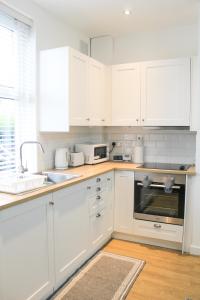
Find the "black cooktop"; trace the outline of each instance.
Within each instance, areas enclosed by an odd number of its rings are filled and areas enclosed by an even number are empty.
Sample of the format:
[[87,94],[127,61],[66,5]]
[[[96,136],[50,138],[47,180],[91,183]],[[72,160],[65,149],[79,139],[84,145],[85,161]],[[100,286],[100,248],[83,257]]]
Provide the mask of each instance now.
[[178,164],[162,163],[144,163],[140,168],[154,169],[158,169],[173,170],[178,170],[187,171],[190,167],[191,165]]

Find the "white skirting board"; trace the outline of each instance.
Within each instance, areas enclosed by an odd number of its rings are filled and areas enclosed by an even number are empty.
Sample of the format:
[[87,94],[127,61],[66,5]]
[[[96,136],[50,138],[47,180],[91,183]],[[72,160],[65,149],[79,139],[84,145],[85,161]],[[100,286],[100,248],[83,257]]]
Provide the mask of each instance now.
[[128,241],[144,244],[149,245],[161,247],[171,249],[180,250],[181,252],[182,248],[182,244],[181,243],[171,242],[154,239],[141,237],[133,235],[126,234],[117,232],[115,232],[112,234],[112,238]]
[[190,254],[200,256],[200,246],[192,245],[190,247]]

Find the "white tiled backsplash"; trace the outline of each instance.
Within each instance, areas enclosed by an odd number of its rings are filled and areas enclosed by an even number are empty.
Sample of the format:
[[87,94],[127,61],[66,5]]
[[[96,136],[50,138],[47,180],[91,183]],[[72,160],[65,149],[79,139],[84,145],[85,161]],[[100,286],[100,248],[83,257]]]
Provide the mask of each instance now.
[[105,141],[109,142],[110,148],[112,141],[116,142],[119,146],[115,148],[112,154],[118,154],[122,153],[131,154],[133,153],[133,148],[137,142],[137,136],[140,135],[143,137],[144,151],[144,162],[155,162],[178,163],[195,163],[196,134],[196,133],[187,131],[179,130],[173,130],[169,131],[161,130],[152,130],[139,128],[117,127],[108,127],[105,131],[104,135]]
[[137,142],[137,135],[141,135],[144,140],[144,160],[147,162],[159,162],[182,163],[195,163],[196,133],[182,130],[173,130],[169,131],[161,130],[152,130],[139,128],[121,127],[109,127],[105,128],[99,127],[71,127],[70,132],[68,133],[44,133],[40,134],[40,141],[43,145],[45,150],[45,155],[40,154],[39,163],[40,169],[50,169],[54,167],[54,157],[56,148],[65,147],[69,147],[72,152],[74,144],[87,142],[100,143],[104,142],[109,144],[110,148],[112,141],[117,142],[121,146],[116,147],[112,154],[119,154],[123,153],[130,154],[133,152],[133,148]]

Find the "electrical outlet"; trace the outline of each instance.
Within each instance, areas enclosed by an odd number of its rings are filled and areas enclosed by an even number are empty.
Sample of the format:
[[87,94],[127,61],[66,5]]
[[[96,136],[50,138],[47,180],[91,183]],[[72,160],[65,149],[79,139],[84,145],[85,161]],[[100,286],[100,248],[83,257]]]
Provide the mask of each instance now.
[[122,145],[122,143],[121,142],[117,142],[116,145],[116,147],[121,147]]
[[137,137],[137,141],[141,141],[142,143],[143,139],[143,135],[139,135],[138,133]]

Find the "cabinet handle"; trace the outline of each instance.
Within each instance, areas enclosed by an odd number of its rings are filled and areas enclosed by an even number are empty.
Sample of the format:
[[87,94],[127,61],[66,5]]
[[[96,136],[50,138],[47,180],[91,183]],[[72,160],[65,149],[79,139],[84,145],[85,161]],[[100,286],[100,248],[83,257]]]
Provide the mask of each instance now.
[[107,178],[107,181],[111,181],[111,178]]
[[101,178],[97,178],[96,181],[96,182],[100,182],[101,180]]
[[97,213],[96,218],[102,217],[101,216],[101,214],[99,213]]
[[105,119],[100,120],[103,122],[105,122]]
[[100,187],[99,187],[98,186],[96,190],[97,192],[102,190],[101,189]]
[[139,119],[136,119],[137,122],[139,122]]
[[91,186],[87,186],[87,189],[90,190],[91,188]]
[[52,206],[55,204],[53,203],[55,202],[51,201],[50,200],[49,205],[53,205]]
[[86,118],[86,121],[90,121],[90,118]]
[[102,197],[98,195],[96,198],[98,200],[102,199],[100,198]]
[[163,227],[159,224],[154,224],[154,228],[161,228]]
[[142,122],[144,122],[145,121],[143,117]]

